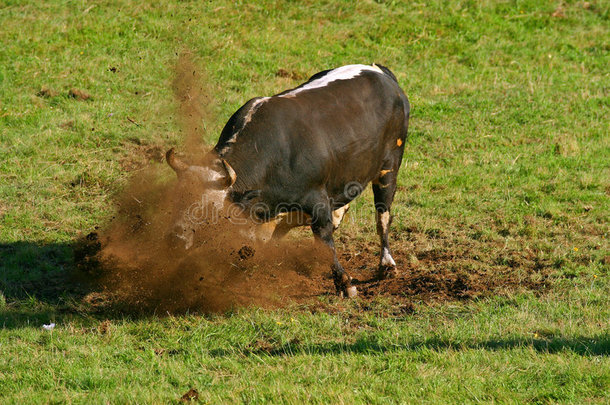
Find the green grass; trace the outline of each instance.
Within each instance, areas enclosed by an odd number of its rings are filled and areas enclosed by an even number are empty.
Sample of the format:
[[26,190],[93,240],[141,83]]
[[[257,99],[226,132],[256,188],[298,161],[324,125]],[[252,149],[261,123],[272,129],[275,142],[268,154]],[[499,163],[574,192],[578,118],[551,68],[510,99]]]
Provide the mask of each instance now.
[[[607,403],[610,393],[610,245],[610,128],[609,124],[610,4],[606,1],[473,1],[404,3],[396,1],[326,2],[163,2],[156,6],[121,0],[99,4],[64,1],[26,2],[0,1],[0,323],[0,399],[1,403],[92,402],[176,402],[191,386],[197,389],[203,402],[475,403]],[[207,79],[204,86],[211,99],[202,137],[212,145],[230,114],[251,97],[277,93],[302,81],[277,75],[279,68],[304,78],[320,70],[351,63],[379,63],[392,68],[413,104],[410,133],[395,206],[394,245],[415,251],[454,252],[477,263],[476,272],[534,272],[534,265],[545,267],[550,287],[544,292],[508,291],[476,301],[414,303],[413,312],[400,313],[392,302],[382,299],[370,304],[329,299],[320,312],[297,307],[273,311],[246,309],[218,316],[143,317],[94,311],[71,289],[62,292],[61,277],[72,269],[72,240],[101,226],[113,212],[112,196],[127,182],[129,162],[147,162],[146,148],[159,145],[164,149],[182,143],[171,85],[177,55],[187,48]],[[375,241],[373,214],[353,216],[339,232],[341,249],[359,241]],[[370,191],[351,210],[373,213]],[[87,91],[93,99],[81,102],[68,96],[71,87]],[[59,324],[51,334],[40,327],[51,320]],[[37,95],[44,86],[57,92],[48,96]],[[551,16],[561,6],[563,17]]]
[[337,313],[309,313],[298,309],[272,312],[251,310],[215,317],[188,316],[139,319],[116,319],[106,325],[79,317],[64,318],[53,333],[41,333],[39,325],[5,329],[2,333],[5,344],[0,349],[7,375],[3,376],[2,390],[8,400],[99,402],[172,402],[191,387],[196,387],[203,402],[313,402],[317,403],[464,402],[542,403],[553,402],[604,402],[608,396],[610,340],[607,329],[599,327],[610,315],[607,298],[598,292],[556,294],[540,299],[530,296],[508,299],[495,299],[467,305],[457,303],[440,307],[418,306],[414,314],[396,317],[385,316],[387,308],[382,301],[363,312],[357,303],[344,303]]

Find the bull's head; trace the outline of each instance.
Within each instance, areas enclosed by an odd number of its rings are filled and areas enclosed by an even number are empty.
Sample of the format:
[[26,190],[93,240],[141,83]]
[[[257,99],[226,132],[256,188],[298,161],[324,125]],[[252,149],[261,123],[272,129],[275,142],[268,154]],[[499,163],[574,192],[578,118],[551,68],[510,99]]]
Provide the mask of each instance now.
[[178,174],[178,210],[175,214],[174,226],[172,232],[172,237],[183,241],[187,249],[193,245],[196,228],[201,225],[216,221],[229,203],[228,199],[232,186],[236,180],[236,174],[232,167],[223,159],[211,152],[202,166],[190,165],[180,160],[175,154],[174,150],[170,149],[166,154],[167,163]]

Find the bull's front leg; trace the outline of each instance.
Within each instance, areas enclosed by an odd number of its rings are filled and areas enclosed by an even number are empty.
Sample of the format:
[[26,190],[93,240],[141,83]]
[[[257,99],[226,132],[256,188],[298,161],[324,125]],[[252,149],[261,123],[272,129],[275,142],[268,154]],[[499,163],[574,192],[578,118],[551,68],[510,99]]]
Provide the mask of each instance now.
[[337,256],[333,238],[333,233],[334,229],[330,204],[326,203],[318,203],[315,210],[312,213],[312,221],[311,228],[316,239],[322,242],[331,250],[333,259],[332,267],[334,282],[338,296],[351,298],[357,296],[357,291],[356,287],[351,285],[351,278],[344,269],[339,262]]

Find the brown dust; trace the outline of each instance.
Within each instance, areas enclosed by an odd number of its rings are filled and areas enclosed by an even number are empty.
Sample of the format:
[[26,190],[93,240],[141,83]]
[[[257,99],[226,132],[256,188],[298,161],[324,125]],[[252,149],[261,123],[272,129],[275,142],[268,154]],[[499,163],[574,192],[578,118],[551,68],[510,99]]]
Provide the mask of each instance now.
[[[137,310],[174,311],[194,310],[206,312],[216,312],[249,305],[268,307],[319,295],[323,289],[321,280],[330,277],[330,257],[324,248],[313,243],[313,239],[282,241],[259,244],[241,236],[239,226],[232,224],[228,218],[221,217],[217,222],[197,225],[194,230],[195,244],[188,250],[172,236],[173,225],[190,203],[197,201],[205,191],[201,186],[180,184],[168,165],[156,165],[136,172],[122,192],[115,197],[117,212],[103,229],[89,235],[78,243],[75,253],[78,269],[93,278],[106,295],[123,306]],[[205,80],[196,68],[189,54],[183,53],[175,66],[175,77],[172,84],[177,106],[177,118],[184,136],[184,150],[189,152],[186,160],[191,164],[202,164],[209,149],[202,143],[203,125],[212,116],[207,107],[211,98],[203,85]]]

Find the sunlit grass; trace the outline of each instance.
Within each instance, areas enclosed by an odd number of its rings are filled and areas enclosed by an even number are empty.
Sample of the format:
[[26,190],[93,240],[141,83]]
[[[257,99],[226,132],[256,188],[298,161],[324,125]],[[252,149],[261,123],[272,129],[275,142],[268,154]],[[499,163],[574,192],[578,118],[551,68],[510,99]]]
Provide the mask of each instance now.
[[[610,140],[608,123],[609,7],[606,1],[537,2],[532,1],[399,2],[395,1],[289,2],[162,2],[153,4],[125,1],[92,4],[84,1],[4,2],[0,10],[0,325],[0,399],[4,402],[121,402],[154,403],[175,401],[193,386],[203,402],[368,403],[402,402],[603,403],[609,396],[610,365],[608,361]],[[326,301],[319,312],[296,308],[273,311],[246,309],[227,315],[134,318],[112,313],[95,313],[67,291],[51,298],[34,293],[72,269],[71,241],[103,224],[113,213],[112,195],[126,183],[128,167],[150,161],[146,146],[179,147],[182,142],[171,85],[178,53],[190,50],[199,69],[205,73],[210,115],[200,136],[212,146],[227,118],[248,99],[293,87],[315,72],[349,63],[381,63],[393,70],[412,103],[410,133],[394,208],[393,243],[403,248],[464,253],[486,271],[503,271],[515,264],[539,263],[551,269],[546,292],[511,292],[473,302],[414,303],[413,311],[399,312],[385,299],[363,309],[360,302]],[[367,190],[352,208],[348,221],[338,233],[340,250],[360,241],[376,241],[371,193]],[[88,92],[93,98],[83,102],[69,96],[72,87]],[[42,323],[57,322],[54,332],[42,331]]]

